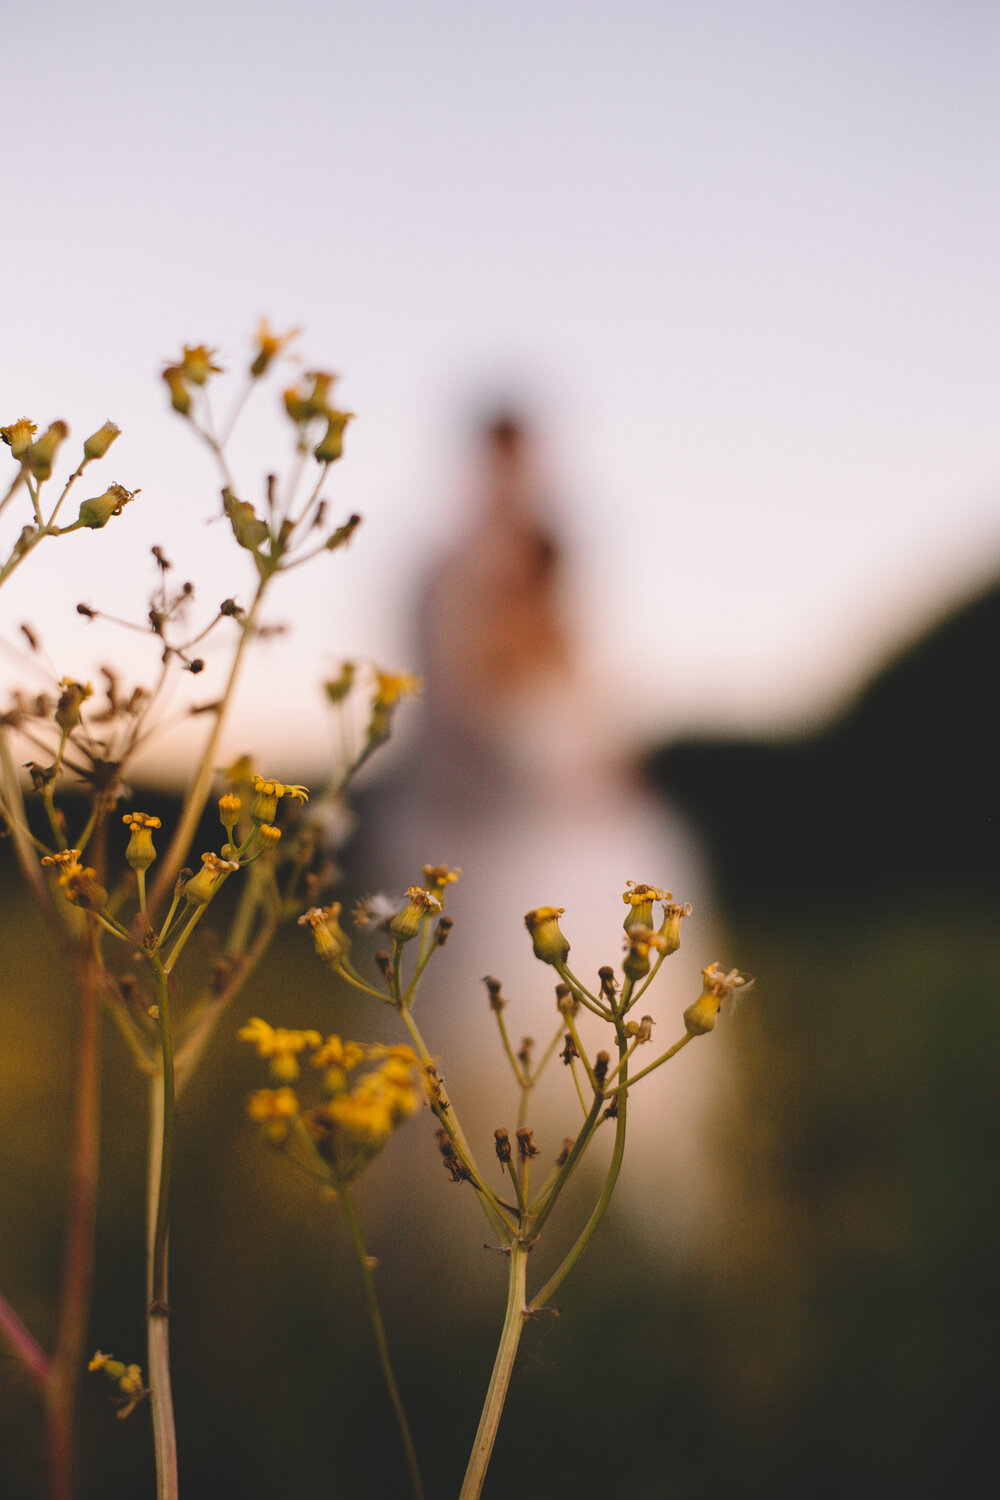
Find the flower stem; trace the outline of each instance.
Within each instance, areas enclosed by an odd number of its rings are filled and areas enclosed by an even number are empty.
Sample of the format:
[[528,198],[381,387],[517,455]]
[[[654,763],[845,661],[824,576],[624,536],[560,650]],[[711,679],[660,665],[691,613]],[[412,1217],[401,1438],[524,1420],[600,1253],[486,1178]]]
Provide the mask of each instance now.
[[69,1500],[74,1488],[74,1421],[77,1389],[83,1358],[93,1272],[93,1250],[99,1154],[100,1065],[99,1038],[101,970],[94,929],[90,929],[88,951],[78,959],[76,971],[78,1010],[73,1137],[66,1246],[64,1255],[56,1339],[45,1387],[50,1500]]
[[262,579],[258,585],[254,599],[244,621],[224,691],[215,714],[214,721],[180,819],[166,854],[158,868],[149,903],[154,910],[176,878],[185,859],[207,802],[215,769],[213,764],[246,649],[255,632],[255,627],[267,580]]
[[178,1489],[177,1460],[169,1361],[169,1313],[167,1297],[167,1251],[175,1094],[172,1037],[167,976],[158,960],[154,958],[162,1057],[162,1071],[151,1080],[149,1152],[147,1187],[147,1352],[157,1478],[156,1500],[176,1500]]
[[381,1368],[387,1390],[396,1418],[405,1453],[410,1480],[415,1500],[423,1500],[423,1489],[414,1446],[400,1392],[392,1369],[387,1340],[376,1293],[373,1270],[375,1262],[367,1253],[350,1188],[345,1184],[338,1190],[351,1239],[361,1270]]
[[459,1500],[478,1500],[484,1483],[511,1377],[525,1316],[525,1294],[528,1248],[516,1239],[510,1246],[508,1297],[505,1318],[491,1378]]
[[[627,1037],[619,1024],[618,1042],[622,1077],[621,1092],[617,1098],[616,1136],[608,1171],[602,1192],[583,1230],[558,1268],[531,1301],[528,1311],[533,1314],[546,1306],[548,1300],[579,1260],[588,1245],[610,1202],[618,1179],[625,1148],[627,1105]],[[554,1195],[544,1210],[546,1214],[551,1211]]]

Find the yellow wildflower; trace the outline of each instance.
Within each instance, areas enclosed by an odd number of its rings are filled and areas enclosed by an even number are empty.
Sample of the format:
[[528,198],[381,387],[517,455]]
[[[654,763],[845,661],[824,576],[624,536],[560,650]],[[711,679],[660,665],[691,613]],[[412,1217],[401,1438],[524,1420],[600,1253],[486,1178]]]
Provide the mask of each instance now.
[[42,856],[40,863],[44,866],[70,867],[78,864],[81,857],[81,850],[74,848],[68,848],[51,855]]
[[277,811],[277,802],[288,795],[303,803],[308,800],[309,793],[307,787],[286,784],[254,774],[251,779],[256,798],[251,808],[251,817],[259,824],[273,824]]
[[59,728],[68,732],[80,723],[82,704],[94,694],[91,684],[83,684],[64,677],[59,684],[62,690],[54,715],[55,721]]
[[260,1057],[270,1059],[269,1070],[272,1076],[281,1083],[288,1084],[300,1074],[296,1055],[307,1048],[318,1048],[322,1042],[320,1034],[314,1030],[297,1030],[285,1028],[275,1028],[255,1016],[238,1033],[239,1038],[255,1046]]
[[182,362],[180,368],[185,379],[198,386],[204,385],[210,374],[221,373],[223,368],[214,363],[217,351],[213,350],[202,344],[195,346],[184,345]]
[[718,963],[714,962],[702,971],[704,986],[701,996],[684,1013],[684,1020],[687,1031],[692,1036],[704,1034],[714,1028],[719,1010],[723,1001],[737,989],[749,987],[750,982],[735,969],[723,973]]
[[439,898],[431,892],[418,887],[410,887],[407,891],[407,905],[394,916],[390,924],[390,931],[395,939],[401,943],[406,942],[416,936],[425,917],[442,912],[442,904]]
[[421,677],[408,673],[390,673],[376,670],[376,689],[374,706],[385,708],[394,706],[403,698],[418,695],[422,689],[423,683]]
[[125,858],[134,870],[147,870],[156,857],[156,853],[152,839],[152,831],[161,827],[161,821],[158,817],[140,812],[123,814],[123,822],[129,827],[131,835]]
[[283,335],[272,334],[268,320],[262,317],[253,340],[256,354],[249,371],[251,378],[256,379],[264,375],[275,357],[302,331],[296,328]]
[[0,427],[0,439],[10,447],[12,455],[15,459],[22,459],[31,445],[34,435],[38,427],[25,416],[8,426]]
[[675,952],[680,947],[680,925],[683,918],[691,915],[692,908],[690,903],[679,903],[669,900],[663,904],[664,919],[659,932],[664,939],[666,947],[662,950],[667,954]]
[[665,940],[659,933],[655,933],[646,925],[637,924],[626,928],[626,956],[623,966],[625,976],[634,981],[643,978],[650,971],[650,948],[662,952],[665,948]]
[[68,435],[69,429],[67,424],[60,420],[51,424],[48,429],[27,448],[23,456],[23,461],[40,484],[51,477],[54,460],[59,447]]
[[247,1107],[249,1117],[256,1122],[261,1123],[273,1120],[294,1118],[299,1112],[299,1102],[294,1090],[287,1086],[276,1089],[258,1089],[250,1097]]
[[184,887],[183,893],[187,902],[193,905],[203,905],[212,898],[219,886],[228,874],[240,869],[239,861],[224,859],[210,851],[202,854],[202,869],[189,879]]
[[653,886],[627,881],[628,888],[623,894],[623,901],[630,907],[624,923],[626,930],[637,925],[652,927],[652,902],[663,900],[665,895],[670,900],[670,893]]
[[307,926],[312,930],[316,953],[324,962],[332,964],[349,951],[350,940],[341,927],[339,921],[342,903],[334,902],[326,907],[313,907],[298,918],[298,925]]
[[544,962],[559,966],[565,964],[571,946],[559,928],[558,918],[563,914],[565,909],[552,907],[542,907],[525,914],[525,924],[532,938],[535,956]]

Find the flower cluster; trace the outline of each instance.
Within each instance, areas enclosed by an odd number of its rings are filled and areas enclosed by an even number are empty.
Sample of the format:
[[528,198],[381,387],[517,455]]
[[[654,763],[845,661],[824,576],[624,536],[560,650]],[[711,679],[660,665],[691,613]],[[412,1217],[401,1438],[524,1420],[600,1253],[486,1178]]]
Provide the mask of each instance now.
[[[317,1031],[276,1028],[254,1017],[237,1034],[255,1046],[259,1056],[268,1059],[271,1076],[283,1082],[281,1088],[255,1090],[247,1104],[250,1118],[263,1126],[266,1137],[274,1146],[298,1148],[300,1163],[335,1188],[351,1181],[384,1146],[397,1126],[416,1111],[420,1101],[420,1065],[410,1046],[366,1046],[331,1035],[324,1040]],[[289,1083],[300,1075],[299,1055],[310,1050],[310,1064],[321,1073],[323,1101],[305,1109]],[[309,1151],[305,1161],[300,1160],[303,1149]],[[370,1065],[359,1073],[362,1063]]]

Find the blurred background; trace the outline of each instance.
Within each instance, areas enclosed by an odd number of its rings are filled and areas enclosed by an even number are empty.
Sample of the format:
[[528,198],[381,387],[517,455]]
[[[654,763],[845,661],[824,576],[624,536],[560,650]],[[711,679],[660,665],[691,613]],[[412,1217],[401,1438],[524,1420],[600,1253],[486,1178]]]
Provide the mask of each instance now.
[[[258,316],[301,334],[301,368],[334,367],[356,420],[328,490],[332,510],[364,514],[356,539],[271,607],[290,632],[258,648],[225,743],[288,781],[318,781],[337,743],[317,685],[346,656],[427,672],[427,693],[362,787],[342,892],[401,889],[427,860],[460,864],[455,933],[427,999],[427,1029],[495,1126],[482,973],[502,976],[519,1026],[536,1031],[537,978],[519,921],[531,905],[563,904],[582,968],[616,960],[625,879],[659,881],[696,904],[656,1033],[671,1032],[701,964],[715,957],[756,974],[756,990],[648,1096],[618,1208],[561,1295],[563,1317],[528,1330],[487,1493],[510,1494],[528,1464],[540,1495],[586,1480],[626,1497],[703,1497],[728,1484],[750,1495],[939,1494],[989,1453],[995,1400],[998,1011],[994,754],[988,726],[999,648],[997,450],[1000,15],[988,4],[537,4],[177,4],[160,13],[100,1],[22,18],[0,99],[7,176],[0,421],[68,419],[72,445],[110,417],[124,429],[102,472],[143,493],[106,531],[50,544],[0,595],[2,686],[47,685],[18,646],[21,621],[40,629],[55,673],[87,680],[110,655],[135,679],[149,660],[110,626],[82,627],[76,602],[142,620],[159,543],[208,604],[249,590],[221,525],[211,462],[169,410],[157,373],[183,342],[207,342],[238,372]],[[327,1210],[251,1138],[240,1102],[259,1074],[223,1027],[185,1102],[173,1251],[178,1414],[185,1493],[378,1495],[402,1484],[347,1250]],[[443,1178],[424,1119],[365,1178],[363,1206],[431,1494],[455,1493],[492,1358],[503,1293],[472,1204]],[[4,946],[4,1083],[0,1106],[0,1286],[44,1342],[60,1250],[70,1006],[43,937]],[[140,1357],[143,1098],[117,1039],[109,1034],[103,1210],[93,1344]],[[325,993],[308,952],[290,938],[255,979],[236,1016],[392,1035],[391,1021]],[[84,1495],[149,1492],[147,1416],[116,1423],[98,1382],[83,1397]],[[38,1415],[32,1394],[0,1352],[0,1493],[38,1495]],[[288,437],[269,395],[234,445],[240,492],[256,503]],[[142,771],[166,795],[197,739],[180,722]],[[31,936],[31,912],[3,852],[3,917]]]

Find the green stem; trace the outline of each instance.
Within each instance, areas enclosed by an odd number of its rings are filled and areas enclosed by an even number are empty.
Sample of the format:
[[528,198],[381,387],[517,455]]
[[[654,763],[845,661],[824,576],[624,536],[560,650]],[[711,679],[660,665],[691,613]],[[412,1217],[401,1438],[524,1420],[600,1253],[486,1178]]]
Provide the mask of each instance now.
[[157,1477],[157,1500],[176,1500],[178,1489],[177,1457],[169,1362],[169,1323],[167,1264],[170,1189],[175,1101],[173,1051],[167,975],[156,956],[151,959],[156,976],[162,1059],[161,1073],[151,1081],[149,1157],[147,1187],[147,1351]]
[[[589,1243],[609,1204],[615,1188],[623,1159],[626,1133],[627,1094],[626,1090],[628,1079],[624,1078],[618,1102],[615,1143],[605,1183],[599,1199],[585,1227],[569,1252],[555,1272],[531,1301],[527,1312],[534,1314],[546,1306],[548,1300],[576,1264]],[[627,1050],[627,1038],[619,1025],[619,1053],[622,1058]],[[558,1194],[554,1192],[541,1217],[546,1217]],[[573,1159],[572,1152],[567,1167]],[[623,1065],[623,1074],[628,1066]]]
[[[456,1148],[463,1158],[478,1192],[484,1211],[498,1235],[505,1241],[513,1231],[513,1226],[505,1217],[494,1195],[487,1186],[478,1168],[453,1107],[449,1102],[446,1108],[436,1106],[435,1113],[451,1137]],[[400,1013],[409,1033],[421,1062],[426,1066],[434,1066],[433,1059],[409,1010],[401,1009]]]
[[388,1344],[377,1298],[373,1270],[376,1263],[368,1254],[363,1239],[350,1188],[345,1184],[340,1187],[339,1194],[354,1250],[361,1270],[382,1373],[390,1400],[393,1407],[405,1452],[412,1490],[416,1500],[423,1500],[423,1489],[413,1442],[401,1396],[391,1363]]
[[477,1500],[482,1491],[511,1377],[526,1313],[525,1296],[528,1248],[516,1239],[509,1248],[510,1259],[507,1307],[494,1367],[460,1495],[460,1500]]
[[209,796],[215,770],[214,761],[229,707],[233,697],[244,654],[253,635],[267,581],[263,578],[258,585],[252,605],[244,621],[226,685],[188,797],[170,845],[159,867],[150,897],[150,907],[155,909],[175,880],[186,857]]
[[625,1078],[617,1087],[607,1089],[606,1097],[610,1099],[623,1094],[624,1090],[659,1067],[680,1051],[693,1037],[693,1033],[687,1033],[653,1062],[630,1078]]
[[95,1214],[99,1153],[100,1076],[99,1035],[101,972],[96,936],[91,925],[88,950],[77,963],[78,1019],[72,1155],[66,1245],[63,1264],[56,1338],[45,1388],[49,1467],[48,1494],[51,1500],[69,1500],[74,1488],[74,1424],[77,1388],[83,1359],[93,1273]]

